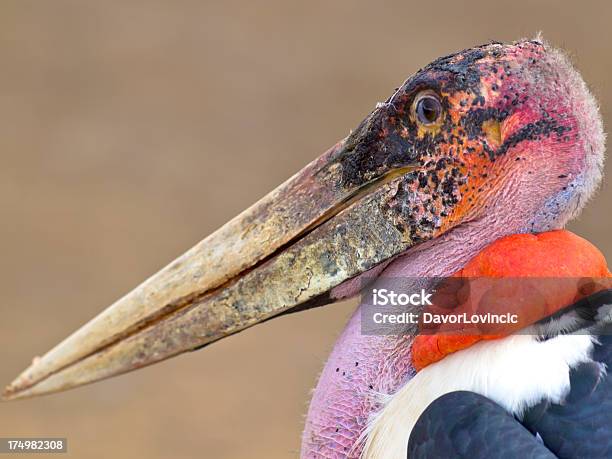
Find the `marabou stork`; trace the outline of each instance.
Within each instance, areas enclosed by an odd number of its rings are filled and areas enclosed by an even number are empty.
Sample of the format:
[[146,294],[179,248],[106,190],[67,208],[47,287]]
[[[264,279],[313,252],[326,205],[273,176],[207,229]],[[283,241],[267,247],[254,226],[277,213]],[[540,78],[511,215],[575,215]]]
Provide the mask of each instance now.
[[[608,276],[605,260],[589,243],[565,231],[557,231],[578,214],[601,181],[605,138],[597,105],[579,74],[562,53],[535,39],[508,44],[493,42],[440,58],[415,73],[350,134],[279,187],[122,298],[27,368],[4,392],[4,398],[14,399],[59,391],[130,371],[201,347],[275,316],[328,304],[357,295],[366,279],[389,277],[418,278],[453,275],[489,247],[494,247],[503,265],[508,238],[518,241],[520,260],[531,260],[532,275],[543,275]],[[359,309],[351,318],[324,367],[310,405],[302,441],[303,458],[375,457],[380,458],[416,457],[612,457],[612,381],[604,371],[612,359],[612,338],[605,333],[611,290],[602,290],[564,307],[551,323],[577,311],[589,311],[590,321],[574,321],[570,331],[565,326],[549,327],[545,334],[519,334],[463,345],[430,359],[416,372],[413,336],[375,336],[362,333]],[[528,241],[549,235],[554,239],[542,255]],[[588,252],[587,273],[572,269],[572,262]]]

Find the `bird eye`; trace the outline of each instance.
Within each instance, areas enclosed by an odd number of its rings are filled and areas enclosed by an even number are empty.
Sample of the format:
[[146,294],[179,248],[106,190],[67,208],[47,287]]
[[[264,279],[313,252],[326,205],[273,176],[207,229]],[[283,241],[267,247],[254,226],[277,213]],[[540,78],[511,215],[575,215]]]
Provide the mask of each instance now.
[[437,95],[430,93],[417,96],[414,107],[416,118],[419,123],[425,125],[432,125],[438,121],[442,113],[442,105]]

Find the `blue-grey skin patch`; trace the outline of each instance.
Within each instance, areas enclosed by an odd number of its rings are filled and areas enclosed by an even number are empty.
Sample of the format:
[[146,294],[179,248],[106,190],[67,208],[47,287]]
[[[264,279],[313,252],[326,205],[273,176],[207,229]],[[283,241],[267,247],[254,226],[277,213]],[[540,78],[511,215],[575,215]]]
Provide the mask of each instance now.
[[562,188],[559,192],[547,199],[542,207],[523,230],[526,232],[542,232],[562,228],[565,223],[579,212],[583,204],[585,197],[585,177],[583,172]]

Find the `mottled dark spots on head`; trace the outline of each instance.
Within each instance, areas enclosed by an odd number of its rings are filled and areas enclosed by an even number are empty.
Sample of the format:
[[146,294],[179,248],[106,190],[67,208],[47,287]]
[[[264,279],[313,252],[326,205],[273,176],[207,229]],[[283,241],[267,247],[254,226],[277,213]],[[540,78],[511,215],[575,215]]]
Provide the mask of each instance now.
[[442,191],[447,194],[453,194],[456,188],[456,183],[454,177],[451,176],[446,178],[442,185]]
[[424,173],[420,173],[418,178],[419,182],[419,186],[420,188],[424,188],[427,186],[428,180],[427,182],[427,178]]
[[486,47],[490,45],[485,46],[464,50],[460,52],[442,57],[434,61],[422,70],[424,72],[444,72],[453,76],[446,83],[445,89],[450,92],[463,91],[475,93],[479,93],[480,89],[481,73],[476,63],[487,55]]
[[425,217],[423,217],[420,221],[420,225],[424,228],[433,228],[434,226],[434,222],[429,219]]
[[482,148],[484,153],[488,159],[491,163],[494,163],[496,159],[496,151],[494,150],[486,144],[484,144]]
[[431,170],[429,170],[427,174],[430,181],[434,186],[437,186],[439,184],[439,180],[438,175],[435,171]]
[[486,102],[483,96],[479,95],[480,96],[475,97],[473,101],[472,102],[472,106],[476,106],[480,105],[484,106]]
[[404,180],[404,181],[407,185],[411,185],[411,184],[415,183],[415,174],[413,173],[411,174],[409,174]]
[[495,107],[490,107],[486,108],[476,108],[471,110],[462,118],[461,123],[467,134],[468,139],[472,140],[482,135],[483,133],[483,124],[487,121],[493,120],[499,122],[501,122],[508,117],[508,112]]
[[570,131],[572,127],[560,125],[556,119],[548,117],[525,125],[507,139],[504,142],[497,151],[497,155],[501,155],[506,154],[507,150],[514,147],[523,141],[529,141],[538,140],[544,137],[549,137],[553,134],[556,134],[558,140],[562,137],[564,132]]
[[[336,160],[341,164],[342,184],[345,187],[360,186],[387,173],[393,169],[416,163],[417,151],[432,149],[426,145],[415,145],[416,127],[396,118],[393,106],[386,106],[378,109],[365,119],[359,126],[347,139],[344,146],[337,154]],[[408,130],[408,136],[403,134],[404,130]]]

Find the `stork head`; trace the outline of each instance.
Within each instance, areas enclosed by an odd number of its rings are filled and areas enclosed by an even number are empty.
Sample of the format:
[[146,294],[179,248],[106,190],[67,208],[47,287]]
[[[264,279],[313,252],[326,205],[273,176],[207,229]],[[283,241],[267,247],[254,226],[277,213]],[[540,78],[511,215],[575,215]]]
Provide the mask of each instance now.
[[347,140],[341,161],[344,184],[360,184],[402,167],[414,168],[398,185],[391,203],[399,209],[397,223],[403,226],[414,243],[426,240],[465,222],[493,213],[502,218],[509,213],[523,213],[523,230],[540,231],[561,226],[579,211],[600,180],[603,161],[603,139],[601,122],[596,106],[583,81],[561,53],[535,40],[508,45],[494,43],[460,52],[434,61],[404,83],[392,97],[378,107]]
[[506,231],[540,231],[560,227],[579,211],[600,181],[605,140],[597,107],[580,76],[560,53],[535,40],[511,44],[491,43],[437,59],[408,79],[386,102],[380,104],[351,134],[282,185],[98,315],[24,371],[5,391],[5,398],[17,398],[58,391],[133,370],[200,347],[280,314],[326,304],[344,295],[333,295],[340,285],[458,227],[485,218]]

